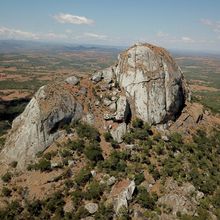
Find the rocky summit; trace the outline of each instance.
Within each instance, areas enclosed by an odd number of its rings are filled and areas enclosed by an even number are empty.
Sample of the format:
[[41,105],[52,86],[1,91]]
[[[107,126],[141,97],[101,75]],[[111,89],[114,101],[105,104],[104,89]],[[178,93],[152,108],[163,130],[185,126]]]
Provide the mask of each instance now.
[[[113,66],[93,74],[91,78],[78,79],[76,76],[72,76],[61,82],[57,82],[41,87],[29,103],[24,112],[13,121],[12,128],[7,138],[5,146],[0,155],[2,161],[7,162],[18,161],[18,166],[22,167],[33,159],[38,152],[43,151],[55,141],[62,133],[60,129],[61,125],[71,123],[75,120],[82,119],[88,123],[99,121],[102,123],[95,123],[99,130],[107,126],[115,140],[119,143],[123,142],[123,137],[129,127],[130,118],[139,118],[151,125],[164,124],[171,120],[175,120],[180,113],[184,106],[188,96],[188,90],[182,73],[179,67],[170,55],[165,49],[148,44],[136,44],[123,52],[118,57],[118,61]],[[85,99],[79,99],[80,93]],[[78,88],[78,93],[72,92]],[[104,119],[100,113],[104,114]],[[83,88],[80,84],[84,84]],[[87,90],[91,91],[87,94]],[[88,100],[85,102],[86,96]],[[86,92],[81,93],[82,90]]]
[[155,124],[167,122],[169,120],[173,120],[183,107],[187,96],[187,90],[183,75],[179,67],[170,55],[165,49],[147,44],[136,44],[124,52],[119,55],[118,62],[115,68],[115,75],[120,88],[124,90],[126,95],[130,101],[134,114],[150,124]]

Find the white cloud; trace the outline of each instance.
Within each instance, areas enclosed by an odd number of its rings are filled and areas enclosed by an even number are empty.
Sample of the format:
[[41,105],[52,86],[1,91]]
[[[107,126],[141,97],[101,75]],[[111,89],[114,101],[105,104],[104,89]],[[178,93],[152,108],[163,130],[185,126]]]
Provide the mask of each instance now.
[[157,38],[161,39],[159,40],[163,42],[174,43],[194,43],[195,41],[191,38],[187,36],[177,37],[178,36],[173,36],[167,33],[160,31],[156,34]]
[[186,43],[193,43],[195,41],[189,37],[183,36],[182,38],[181,36],[181,41],[182,41]]
[[47,33],[34,33],[17,29],[10,28],[4,27],[0,27],[0,36],[1,38],[12,39],[17,39],[34,40],[57,40],[66,39],[67,37],[67,35],[63,34],[59,34],[51,32]]
[[160,31],[155,35],[160,38],[168,37],[169,35],[169,34],[162,31]]
[[8,38],[12,38],[21,39],[19,38],[26,39],[36,39],[34,40],[38,39],[38,36],[35,34],[31,32],[28,32],[16,29],[13,29],[5,27],[0,27],[0,36]]
[[85,33],[84,35],[87,37],[95,39],[102,40],[106,39],[108,37],[106,35],[102,35],[94,33]]
[[67,14],[61,13],[59,14],[54,16],[54,17],[58,22],[63,23],[76,24],[80,25],[84,24],[89,25],[94,23],[95,22],[91,19],[89,19],[83,16],[78,16],[70,14]]
[[202,19],[200,20],[202,24],[207,26],[211,28],[212,30],[213,31],[219,33],[220,33],[220,21],[213,21],[209,19]]

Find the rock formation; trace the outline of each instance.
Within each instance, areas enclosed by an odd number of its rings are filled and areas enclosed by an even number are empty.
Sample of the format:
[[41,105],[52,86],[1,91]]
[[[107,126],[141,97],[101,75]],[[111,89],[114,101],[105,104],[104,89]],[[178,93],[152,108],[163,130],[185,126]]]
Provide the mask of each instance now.
[[[137,44],[120,54],[117,63],[113,66],[105,69],[92,75],[91,80],[87,78],[79,80],[76,76],[69,77],[63,82],[50,84],[40,88],[21,115],[14,120],[11,130],[6,141],[5,147],[0,155],[0,160],[10,162],[14,160],[18,162],[19,167],[27,165],[28,161],[33,160],[37,152],[43,151],[60,136],[60,125],[82,118],[85,122],[99,126],[95,120],[104,120],[99,124],[103,125],[108,119],[112,135],[115,141],[119,143],[123,141],[122,137],[127,131],[128,124],[131,117],[137,117],[150,124],[162,124],[174,119],[181,111],[185,103],[187,95],[187,90],[183,76],[181,71],[167,51],[161,48],[147,44]],[[77,92],[73,93],[70,88],[78,88]],[[77,102],[79,96],[84,98]],[[81,84],[84,79],[84,84]]]
[[59,83],[41,87],[31,100],[22,114],[13,121],[12,128],[8,137],[4,148],[0,155],[0,159],[9,163],[13,161],[18,161],[18,167],[22,167],[32,160],[39,151],[43,151],[59,137],[60,133],[58,129],[61,125],[66,123],[72,120],[79,119],[82,114],[82,106],[76,100],[69,90],[65,88],[64,84]]
[[118,62],[116,66],[115,72],[120,88],[125,90],[126,96],[128,97],[133,108],[133,113],[138,117],[150,124],[155,124],[162,123],[174,118],[182,110],[186,97],[186,88],[182,72],[175,62],[166,50],[158,47],[147,44],[137,44],[135,45],[119,55]]

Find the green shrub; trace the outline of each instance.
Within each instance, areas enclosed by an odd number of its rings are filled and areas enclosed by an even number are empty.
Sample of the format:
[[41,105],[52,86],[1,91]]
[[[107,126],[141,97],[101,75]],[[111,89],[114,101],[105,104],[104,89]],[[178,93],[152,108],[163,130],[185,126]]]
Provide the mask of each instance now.
[[147,131],[142,129],[136,129],[133,131],[133,135],[132,135],[134,139],[143,140],[145,140],[149,135]]
[[102,150],[97,142],[93,142],[95,143],[91,143],[86,146],[84,150],[84,153],[89,160],[95,163],[96,163],[101,160],[103,160],[102,151]]
[[51,162],[43,158],[44,159],[40,159],[38,163],[36,165],[37,170],[40,170],[42,172],[46,171],[50,171],[51,169]]
[[52,152],[48,152],[43,155],[43,157],[47,160],[51,160],[55,155],[56,157],[57,152],[55,151],[50,151]]
[[46,210],[51,211],[49,212],[54,213],[58,208],[59,210],[62,209],[65,203],[63,198],[64,198],[63,194],[60,192],[55,192],[51,197],[47,198],[45,202],[45,206]]
[[103,186],[98,183],[97,181],[95,181],[91,182],[88,186],[87,191],[86,190],[84,198],[88,200],[96,199],[100,199],[101,194],[102,196],[103,190]]
[[39,216],[42,210],[42,205],[43,207],[42,201],[38,200],[36,200],[31,203],[27,205],[27,209],[28,211],[31,215],[32,216]]
[[114,139],[113,138],[110,132],[105,132],[103,135],[105,139],[106,142],[110,142]]
[[133,144],[135,140],[133,133],[127,132],[123,137],[124,142],[127,144]]
[[10,220],[17,219],[17,218],[23,210],[23,209],[17,200],[16,201],[12,201],[12,202],[8,204],[6,208],[0,210],[0,219],[5,220]]
[[107,206],[103,204],[105,203],[101,202],[100,201],[99,206],[98,212],[96,212],[94,217],[95,217],[96,220],[102,220],[106,219],[111,220],[113,219],[114,213],[113,206],[111,205]]
[[85,168],[81,169],[77,175],[75,177],[75,181],[77,185],[82,186],[84,185],[91,179],[92,175],[89,169],[88,168]]
[[77,139],[79,140],[70,141],[68,142],[67,147],[72,150],[80,152],[83,152],[84,146],[85,148],[85,143],[83,139]]
[[77,133],[80,138],[87,138],[88,140],[95,141],[100,141],[100,135],[97,129],[93,127],[90,125],[83,123],[78,123],[76,127],[76,129]]
[[72,192],[71,195],[72,200],[73,204],[74,207],[78,207],[80,205],[83,198],[83,192],[79,190],[76,190]]
[[67,149],[63,149],[60,153],[63,158],[71,157],[72,156],[72,152],[71,151]]
[[6,182],[10,182],[10,181],[12,177],[12,173],[8,172],[6,173],[1,177],[2,181]]
[[148,192],[146,188],[142,187],[138,187],[137,192],[137,203],[141,205],[143,208],[147,208],[148,209],[153,210],[155,206],[155,200]]
[[7,197],[11,196],[12,190],[8,189],[10,188],[4,187],[2,189],[2,195]]
[[91,214],[83,207],[85,206],[80,206],[76,212],[74,214],[73,219],[76,220],[80,219],[85,218]]
[[142,119],[137,118],[132,121],[132,126],[135,128],[143,128],[144,123]]
[[137,175],[136,173],[134,180],[136,185],[139,185],[145,180],[144,173],[138,173]]
[[154,179],[155,180],[161,179],[160,178],[160,174],[158,170],[156,169],[154,169],[152,173],[152,175]]

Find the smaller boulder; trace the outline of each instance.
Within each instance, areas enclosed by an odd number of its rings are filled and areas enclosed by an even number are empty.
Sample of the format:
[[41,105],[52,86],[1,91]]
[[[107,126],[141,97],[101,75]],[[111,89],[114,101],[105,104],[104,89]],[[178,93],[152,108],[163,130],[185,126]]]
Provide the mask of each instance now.
[[130,201],[131,200],[136,186],[135,187],[135,183],[132,179],[132,181],[126,180],[122,180],[113,186],[111,193],[111,195],[113,198],[114,209],[116,213],[116,214],[120,214],[120,209],[123,208],[128,208],[128,201]]
[[127,127],[126,123],[122,123],[117,126],[119,127],[115,127],[117,128],[111,130],[111,132],[110,132],[113,138],[116,142],[121,143],[123,142],[123,137],[126,133],[127,131]]
[[116,178],[113,176],[111,176],[107,181],[107,185],[110,186],[111,186],[116,182]]
[[95,83],[97,83],[101,81],[102,79],[102,72],[96,72],[92,75],[91,80]]
[[91,214],[93,214],[98,211],[98,204],[94,203],[88,203],[85,205],[85,209]]
[[107,84],[109,84],[113,81],[114,75],[114,71],[112,67],[111,67],[104,69],[102,72],[102,76],[104,80]]
[[103,99],[103,103],[105,106],[109,106],[113,103],[112,102],[110,99],[106,98]]
[[67,83],[75,86],[76,85],[80,82],[79,78],[75,76],[70,76],[72,77],[68,77],[65,81]]
[[117,109],[115,119],[117,121],[126,121],[128,120],[130,115],[131,115],[130,107],[126,97],[124,96],[120,96],[117,102]]

